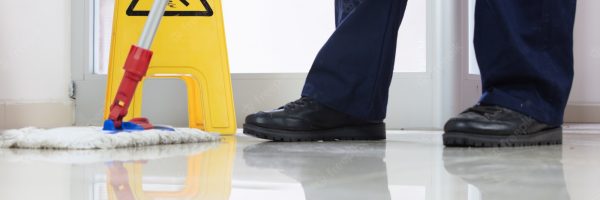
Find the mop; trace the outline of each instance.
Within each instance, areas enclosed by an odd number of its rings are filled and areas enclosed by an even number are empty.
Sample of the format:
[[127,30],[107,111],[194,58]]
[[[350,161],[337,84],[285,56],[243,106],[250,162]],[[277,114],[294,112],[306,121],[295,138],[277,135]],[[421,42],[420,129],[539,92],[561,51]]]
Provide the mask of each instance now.
[[125,162],[145,160],[153,160],[176,157],[187,157],[191,155],[195,155],[215,149],[221,144],[217,141],[211,142],[193,143],[178,145],[161,145],[147,146],[128,148],[101,149],[95,150],[56,150],[32,149],[0,148],[0,162],[9,162],[13,163],[22,162],[43,162],[65,164],[97,164],[113,162]]
[[155,0],[145,25],[144,29],[137,45],[132,45],[124,67],[125,72],[114,100],[110,107],[110,114],[103,127],[69,127],[50,129],[27,128],[15,130],[10,130],[0,133],[0,148],[58,149],[106,149],[171,144],[196,143],[220,140],[218,135],[204,132],[196,129],[184,128],[174,128],[167,126],[158,126],[152,125],[147,118],[135,118],[127,122],[123,122],[138,84],[146,74],[153,53],[149,50],[151,46],[161,20],[170,0]]

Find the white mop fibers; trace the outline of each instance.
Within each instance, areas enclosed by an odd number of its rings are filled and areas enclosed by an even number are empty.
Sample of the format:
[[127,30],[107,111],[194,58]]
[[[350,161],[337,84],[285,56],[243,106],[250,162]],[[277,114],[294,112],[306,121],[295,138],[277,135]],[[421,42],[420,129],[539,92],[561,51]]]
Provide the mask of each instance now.
[[99,127],[66,127],[64,128],[46,129],[28,128],[9,130],[0,133],[0,148],[18,148],[41,149],[105,149],[146,146],[154,145],[173,144],[194,143],[215,141],[219,141],[219,135],[204,132],[200,130],[188,128],[177,128],[176,131],[153,130],[149,130],[134,132],[121,132],[117,134],[108,134]]
[[0,148],[0,162],[48,162],[57,163],[80,164],[90,164],[111,162],[118,161],[124,162],[148,160],[153,160],[176,157],[187,157],[191,155],[197,155],[215,148],[221,144],[218,140],[211,142],[207,142],[176,145],[160,145],[126,148],[104,149],[82,150],[60,150],[38,149],[32,149]]

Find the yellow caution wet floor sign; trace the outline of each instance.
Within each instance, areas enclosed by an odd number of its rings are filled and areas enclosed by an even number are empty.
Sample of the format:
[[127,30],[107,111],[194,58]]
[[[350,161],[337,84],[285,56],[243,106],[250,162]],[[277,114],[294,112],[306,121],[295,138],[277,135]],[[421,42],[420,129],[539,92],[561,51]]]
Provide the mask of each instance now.
[[[222,10],[220,0],[171,0],[166,10],[151,49],[154,53],[146,78],[175,78],[182,79],[187,85],[189,126],[193,128],[199,128],[207,131],[233,135],[236,131],[236,123],[233,98],[226,46]],[[122,68],[128,54],[130,46],[137,43],[137,39],[141,33],[152,4],[154,0],[116,0],[112,40],[107,87],[106,103],[111,104],[124,72]],[[139,86],[132,102],[127,120],[136,117],[141,117],[143,81]],[[105,119],[110,111],[105,109]]]

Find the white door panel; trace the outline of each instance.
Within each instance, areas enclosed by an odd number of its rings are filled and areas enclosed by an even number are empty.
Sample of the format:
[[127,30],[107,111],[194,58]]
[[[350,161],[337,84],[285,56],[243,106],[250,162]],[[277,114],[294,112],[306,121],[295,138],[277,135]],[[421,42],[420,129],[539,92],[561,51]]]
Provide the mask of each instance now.
[[600,9],[600,1],[594,0],[578,0],[574,39],[575,71],[575,78],[568,106],[565,115],[566,122],[583,122],[596,123],[600,122],[600,93],[597,87],[600,85],[600,79],[597,78],[600,73],[600,38],[597,36],[600,35],[600,26],[598,26],[598,21],[600,14],[597,10]]

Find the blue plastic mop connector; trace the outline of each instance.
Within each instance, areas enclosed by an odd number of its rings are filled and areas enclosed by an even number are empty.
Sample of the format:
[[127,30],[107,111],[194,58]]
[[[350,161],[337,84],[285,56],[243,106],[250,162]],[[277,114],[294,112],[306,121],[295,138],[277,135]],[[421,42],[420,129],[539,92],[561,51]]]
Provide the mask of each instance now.
[[[109,134],[116,134],[120,132],[129,132],[140,131],[147,130],[143,127],[133,122],[124,122],[122,123],[122,127],[120,129],[115,127],[114,122],[114,121],[109,119],[105,121],[103,127],[103,131],[104,131]],[[174,131],[176,130],[172,127],[168,126],[153,126],[153,128],[152,129],[168,131]]]
[[146,130],[141,126],[131,122],[123,122],[121,128],[116,128],[114,124],[114,121],[109,119],[104,122],[103,129],[105,131],[107,131],[107,133],[114,134],[118,133],[120,131],[125,131],[129,132],[136,131],[141,131]]

